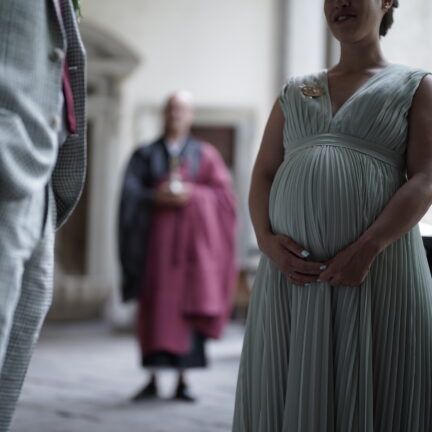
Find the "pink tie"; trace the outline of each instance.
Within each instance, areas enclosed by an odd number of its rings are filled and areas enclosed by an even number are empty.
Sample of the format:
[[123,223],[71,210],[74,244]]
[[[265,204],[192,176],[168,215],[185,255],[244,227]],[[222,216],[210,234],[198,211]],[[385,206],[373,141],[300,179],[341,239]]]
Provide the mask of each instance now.
[[[74,99],[71,85],[69,71],[66,57],[65,56],[64,67],[62,76],[63,84],[63,90],[66,109],[67,125],[69,132],[73,134],[77,132],[77,123],[76,119],[74,103]],[[62,12],[61,0],[59,0],[59,4],[60,12]]]

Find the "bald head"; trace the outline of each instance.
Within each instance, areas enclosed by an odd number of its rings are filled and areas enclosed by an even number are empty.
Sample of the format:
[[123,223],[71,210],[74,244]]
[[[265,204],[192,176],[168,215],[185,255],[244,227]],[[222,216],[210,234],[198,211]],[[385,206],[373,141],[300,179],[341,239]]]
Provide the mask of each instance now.
[[177,137],[188,134],[193,120],[193,99],[192,94],[184,90],[171,94],[166,102],[164,111],[165,117],[165,134],[171,137]]
[[169,96],[166,104],[170,104],[174,101],[176,101],[183,104],[189,106],[191,109],[193,106],[193,94],[186,90],[179,90]]

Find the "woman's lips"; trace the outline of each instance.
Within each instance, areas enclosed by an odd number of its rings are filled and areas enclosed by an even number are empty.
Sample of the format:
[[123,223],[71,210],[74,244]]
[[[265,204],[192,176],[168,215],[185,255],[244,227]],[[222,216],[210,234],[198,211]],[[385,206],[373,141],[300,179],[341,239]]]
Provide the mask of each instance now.
[[340,19],[339,17],[335,19],[335,23],[338,24],[342,24],[352,20],[357,17],[351,15],[347,15],[346,17],[345,15],[343,19]]

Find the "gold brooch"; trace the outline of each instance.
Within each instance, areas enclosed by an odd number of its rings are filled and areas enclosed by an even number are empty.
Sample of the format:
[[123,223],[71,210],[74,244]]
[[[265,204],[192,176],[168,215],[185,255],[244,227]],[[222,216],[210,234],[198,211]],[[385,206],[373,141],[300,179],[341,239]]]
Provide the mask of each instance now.
[[310,99],[319,97],[324,95],[324,90],[323,88],[309,85],[304,84],[300,86],[300,90],[302,91],[303,95]]

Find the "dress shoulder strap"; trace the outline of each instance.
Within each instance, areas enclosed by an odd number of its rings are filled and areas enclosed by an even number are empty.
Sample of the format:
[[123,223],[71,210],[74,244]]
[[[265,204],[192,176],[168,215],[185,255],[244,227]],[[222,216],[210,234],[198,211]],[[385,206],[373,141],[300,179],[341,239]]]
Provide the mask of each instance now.
[[407,113],[412,105],[413,98],[420,84],[425,76],[432,73],[425,69],[413,67],[405,65],[397,65],[395,71],[390,78],[392,81],[391,89],[393,93],[393,100],[400,108],[403,112]]
[[278,97],[279,101],[284,112],[286,113],[288,109],[287,105],[293,103],[301,94],[299,90],[301,86],[305,85],[312,86],[322,87],[322,83],[320,81],[322,70],[320,71],[303,75],[293,76],[287,79],[284,83]]

